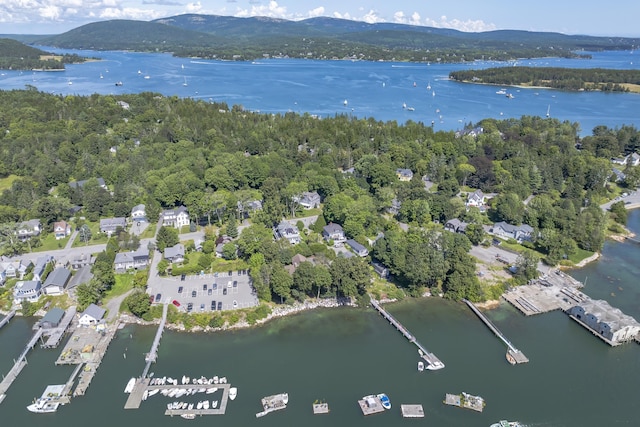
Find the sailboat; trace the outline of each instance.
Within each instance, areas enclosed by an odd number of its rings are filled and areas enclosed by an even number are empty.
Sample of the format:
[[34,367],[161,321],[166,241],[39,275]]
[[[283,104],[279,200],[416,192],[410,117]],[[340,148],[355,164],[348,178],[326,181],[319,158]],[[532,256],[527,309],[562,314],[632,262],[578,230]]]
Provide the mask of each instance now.
[[187,86],[188,85],[187,82],[186,77],[184,77],[184,81],[183,86]]
[[347,106],[348,104],[348,102],[346,98],[343,102],[344,106]]
[[428,89],[426,90],[431,90],[431,87],[430,82],[429,82],[426,88]]
[[549,103],[548,108],[546,113],[546,117],[549,118],[550,116],[550,105]]

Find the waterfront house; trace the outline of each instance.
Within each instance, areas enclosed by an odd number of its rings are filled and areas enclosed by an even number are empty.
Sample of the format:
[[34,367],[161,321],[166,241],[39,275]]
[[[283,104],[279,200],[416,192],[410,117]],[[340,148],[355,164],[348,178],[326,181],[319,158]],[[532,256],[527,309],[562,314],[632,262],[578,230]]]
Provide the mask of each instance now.
[[444,229],[451,232],[462,233],[466,232],[466,228],[468,225],[468,223],[462,221],[456,218],[450,220],[445,223]]
[[115,218],[106,218],[100,220],[100,232],[108,235],[109,236],[116,232],[117,229],[120,228],[125,231],[126,227],[126,219],[123,217],[117,217]]
[[387,267],[386,268],[383,264],[376,262],[372,262],[371,264],[373,267],[376,274],[382,279],[388,279],[389,275],[389,271]]
[[44,329],[49,329],[58,327],[61,321],[64,316],[65,312],[62,308],[54,307],[45,314],[45,315],[38,323],[39,326]]
[[[82,189],[84,186],[89,180],[82,180],[78,181],[75,181],[69,182],[69,186],[73,189]],[[108,189],[107,185],[102,177],[98,177],[97,180],[100,187],[106,190]]]
[[121,273],[135,269],[137,270],[146,268],[150,261],[148,248],[144,247],[140,247],[137,251],[125,252],[117,253],[114,260],[114,268],[117,273]]
[[63,221],[54,222],[53,231],[54,231],[54,235],[56,240],[64,239],[65,238],[71,234],[71,227],[66,221],[62,220]]
[[179,263],[184,261],[185,257],[185,249],[183,244],[179,243],[173,246],[165,248],[164,254],[164,258],[173,263]]
[[491,228],[491,233],[499,237],[507,239],[514,239],[520,243],[525,240],[530,241],[534,230],[530,225],[524,224],[517,226],[512,225],[503,221],[494,224],[492,230]]
[[35,265],[32,271],[33,275],[33,280],[38,280],[40,281],[44,280],[44,275],[46,268],[48,264],[54,261],[53,257],[49,255],[44,255],[37,258]]
[[303,208],[307,210],[317,208],[319,207],[321,202],[321,198],[319,194],[315,191],[311,192],[303,192],[297,201]]
[[636,335],[640,332],[640,324],[632,317],[623,313],[617,308],[611,307],[608,302],[601,300],[594,300],[588,299],[575,306],[568,310],[568,314],[575,320],[587,327],[594,333],[608,343],[613,346],[633,340]]
[[181,206],[174,209],[165,210],[161,213],[162,225],[165,226],[170,226],[179,229],[190,224],[190,217],[187,209],[185,206]]
[[94,304],[90,304],[80,316],[78,323],[82,326],[89,326],[96,325],[101,322],[106,312],[106,310]]
[[343,243],[346,239],[343,228],[339,224],[331,223],[323,227],[322,236],[327,241],[332,240],[336,243]]
[[30,239],[32,237],[40,235],[41,231],[41,223],[40,219],[30,219],[32,220],[25,221],[19,224],[17,228],[17,234],[19,239],[23,241]]
[[366,257],[369,253],[368,249],[364,246],[356,241],[352,239],[346,240],[346,244],[352,249],[355,254],[361,257]]
[[66,268],[62,267],[63,268],[57,268],[50,273],[47,277],[42,287],[43,293],[47,295],[62,295],[64,292],[71,276],[71,272]]
[[131,218],[132,222],[147,222],[145,205],[143,204],[139,204],[135,206],[134,206],[131,211]]
[[301,242],[301,238],[297,227],[293,225],[287,220],[282,220],[277,226],[274,230],[274,236],[276,240],[285,239],[291,244],[293,245],[297,244]]
[[14,303],[20,304],[24,301],[33,302],[37,302],[41,294],[41,281],[30,280],[28,281],[18,281],[15,286],[14,291]]
[[400,181],[407,182],[411,181],[413,177],[413,171],[409,169],[398,168],[396,171],[396,175]]
[[484,206],[486,201],[486,197],[482,191],[478,189],[468,195],[466,205],[468,207],[479,207]]

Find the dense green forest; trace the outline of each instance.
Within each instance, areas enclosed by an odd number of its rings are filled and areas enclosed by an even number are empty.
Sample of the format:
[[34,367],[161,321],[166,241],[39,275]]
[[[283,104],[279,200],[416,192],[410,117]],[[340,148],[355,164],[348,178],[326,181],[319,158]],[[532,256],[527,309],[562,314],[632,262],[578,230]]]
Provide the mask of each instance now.
[[559,89],[576,91],[581,90],[590,91],[595,90],[613,92],[627,92],[631,90],[635,92],[640,92],[640,70],[625,70],[594,68],[586,69],[557,68],[553,67],[519,67],[500,67],[477,70],[454,71],[450,73],[449,77],[454,80],[468,82],[501,85],[517,85],[539,87],[547,87]]
[[541,33],[521,31],[496,31],[480,33],[467,33],[448,29],[385,23],[372,24],[333,18],[314,18],[301,21],[292,21],[262,17],[240,18],[221,16],[187,14],[151,21],[115,20],[88,24],[59,35],[44,37],[35,42],[43,45],[67,48],[105,50],[130,50],[172,52],[176,56],[211,58],[230,60],[251,60],[266,57],[281,57],[319,59],[348,58],[362,60],[385,60],[423,62],[461,62],[477,60],[513,60],[517,58],[550,57],[589,57],[589,53],[576,53],[584,50],[627,49],[640,43],[638,39],[572,36],[555,33]]
[[0,38],[0,69],[21,70],[64,70],[64,63],[75,63],[84,61],[84,59],[75,54],[69,54],[54,56],[44,51],[26,45],[17,41],[10,39],[4,39]]
[[[347,236],[371,248],[374,256],[390,267],[399,284],[417,295],[427,287],[451,298],[486,298],[467,248],[482,241],[481,226],[466,234],[440,233],[442,222],[458,217],[476,226],[502,220],[515,224],[527,223],[536,229],[534,242],[527,244],[553,265],[579,248],[598,251],[604,243],[605,214],[597,204],[610,196],[611,158],[640,149],[640,132],[632,127],[593,129],[593,135],[580,139],[578,124],[537,117],[481,122],[484,132],[478,136],[456,136],[455,132],[435,132],[430,126],[410,121],[404,124],[341,116],[325,119],[291,113],[280,115],[250,113],[240,107],[148,93],[121,95],[64,96],[42,93],[34,89],[0,92],[0,177],[14,177],[0,196],[0,236],[5,254],[17,253],[11,237],[18,221],[39,217],[45,227],[68,216],[71,206],[83,205],[80,215],[91,221],[110,216],[128,216],[133,205],[144,203],[152,220],[163,207],[186,205],[194,222],[219,225],[229,235],[237,234],[238,202],[262,199],[263,209],[252,214],[252,224],[239,235],[236,255],[248,264],[260,298],[284,301],[319,295],[362,295],[371,275],[364,260],[335,258],[318,233],[329,221],[341,224]],[[294,246],[273,239],[272,226],[291,213],[303,214],[294,202],[302,192],[316,190],[323,198],[323,212],[301,244]],[[467,210],[458,194],[462,185],[497,193],[487,215],[475,209]],[[296,252],[319,260],[290,276],[284,268]],[[624,185],[635,188],[640,181],[638,170],[627,165]],[[396,168],[410,168],[415,176],[409,183],[397,180]],[[72,190],[69,181],[90,179],[81,190]],[[396,215],[387,214],[395,199],[402,204]],[[427,192],[423,175],[437,185]],[[109,191],[98,186],[97,177],[105,178]],[[399,228],[398,220],[408,224],[408,233]],[[353,166],[354,174],[341,172]]]

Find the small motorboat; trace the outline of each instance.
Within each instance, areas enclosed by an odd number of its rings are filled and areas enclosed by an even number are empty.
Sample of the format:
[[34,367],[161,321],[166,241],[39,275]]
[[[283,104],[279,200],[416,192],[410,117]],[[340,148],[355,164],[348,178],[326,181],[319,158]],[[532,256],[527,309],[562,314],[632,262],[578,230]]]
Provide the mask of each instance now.
[[229,392],[229,399],[234,401],[237,396],[237,388],[235,387],[230,387]]
[[423,361],[419,361],[418,364],[417,368],[419,372],[425,371],[424,370],[424,363]]

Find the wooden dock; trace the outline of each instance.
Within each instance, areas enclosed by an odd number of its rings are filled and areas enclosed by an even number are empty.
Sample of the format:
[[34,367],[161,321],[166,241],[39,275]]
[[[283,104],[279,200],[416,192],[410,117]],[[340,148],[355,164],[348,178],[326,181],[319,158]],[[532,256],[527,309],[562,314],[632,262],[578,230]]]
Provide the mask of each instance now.
[[374,414],[386,411],[385,410],[379,397],[375,396],[367,396],[369,397],[358,400],[359,406],[365,416]]
[[28,353],[42,336],[42,329],[38,329],[31,338],[17,359],[15,360],[12,368],[0,383],[0,403],[4,400],[7,391],[23,369],[27,365],[27,361],[26,357]]
[[166,322],[168,310],[168,304],[165,303],[163,307],[163,313],[161,321],[159,325],[153,342],[150,350],[147,354],[145,358],[146,365],[141,376],[143,379],[148,375],[150,368],[151,364],[156,362],[157,358],[157,352],[164,328]]
[[430,352],[421,344],[417,340],[406,328],[380,305],[375,299],[371,298],[370,301],[372,306],[406,338],[417,347],[422,358],[427,364],[427,369],[431,370],[435,370],[444,368],[444,364],[434,354]]
[[316,414],[328,414],[329,412],[329,408],[328,403],[314,403],[313,406],[313,413]]
[[56,348],[59,344],[62,338],[67,331],[76,314],[76,307],[71,305],[65,312],[65,314],[60,323],[56,328],[49,329],[44,331],[44,334],[47,338],[45,342],[40,347],[47,348]]
[[401,404],[401,411],[403,418],[424,418],[424,410],[422,405],[418,404]]
[[497,327],[470,301],[463,299],[462,301],[466,303],[469,307],[485,324],[494,334],[506,344],[508,348],[507,355],[507,360],[512,364],[516,364],[525,363],[529,361],[523,353],[515,347]]
[[479,396],[474,396],[464,392],[458,395],[446,393],[443,403],[451,406],[456,406],[461,408],[470,409],[478,412],[482,412],[484,408],[485,404],[484,399]]
[[1,320],[0,321],[0,329],[10,322],[10,320],[15,316],[16,312],[16,310],[12,310]]

